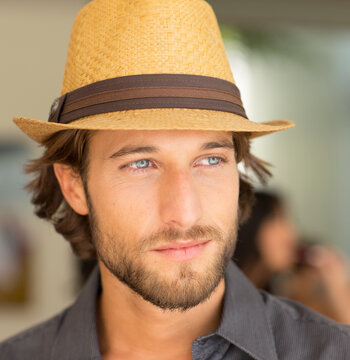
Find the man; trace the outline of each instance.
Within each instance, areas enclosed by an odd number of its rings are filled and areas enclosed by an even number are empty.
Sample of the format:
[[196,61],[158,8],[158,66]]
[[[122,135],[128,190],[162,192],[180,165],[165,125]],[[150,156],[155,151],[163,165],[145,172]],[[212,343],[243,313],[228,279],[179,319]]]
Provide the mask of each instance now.
[[75,253],[82,259],[97,257],[98,264],[75,304],[52,319],[0,344],[0,359],[201,359],[251,359],[264,360],[287,359],[348,359],[350,351],[348,329],[319,316],[296,304],[258,292],[231,262],[238,223],[248,217],[252,187],[236,168],[240,160],[263,180],[268,173],[263,162],[249,153],[249,138],[289,128],[294,124],[287,121],[256,123],[248,120],[232,77],[215,17],[207,3],[202,0],[94,0],[80,12],[73,27],[61,97],[54,102],[48,122],[15,117],[16,124],[30,137],[44,145],[45,153],[27,168],[36,176],[28,187],[32,193],[37,215],[51,221],[55,227],[70,243]]

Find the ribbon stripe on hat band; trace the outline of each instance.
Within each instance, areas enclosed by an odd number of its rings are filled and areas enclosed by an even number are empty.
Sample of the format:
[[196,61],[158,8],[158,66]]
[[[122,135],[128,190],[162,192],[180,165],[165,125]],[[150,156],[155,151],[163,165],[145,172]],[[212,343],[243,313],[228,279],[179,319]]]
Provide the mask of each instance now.
[[240,96],[239,89],[231,82],[216,78],[203,76],[178,74],[149,74],[145,75],[137,75],[113,78],[93,83],[68,93],[55,100],[52,106],[49,121],[66,124],[86,116],[117,111],[141,109],[174,108],[181,108],[214,110],[234,113],[243,117],[247,118]]

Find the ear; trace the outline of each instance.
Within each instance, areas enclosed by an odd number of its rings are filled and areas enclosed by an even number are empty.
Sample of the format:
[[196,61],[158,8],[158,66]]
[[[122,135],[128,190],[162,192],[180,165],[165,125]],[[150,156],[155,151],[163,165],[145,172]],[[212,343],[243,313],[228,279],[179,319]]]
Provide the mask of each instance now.
[[70,166],[58,163],[53,164],[54,172],[58,181],[63,195],[65,199],[74,211],[80,215],[87,215],[89,211],[88,209],[84,186],[80,175],[75,172]]

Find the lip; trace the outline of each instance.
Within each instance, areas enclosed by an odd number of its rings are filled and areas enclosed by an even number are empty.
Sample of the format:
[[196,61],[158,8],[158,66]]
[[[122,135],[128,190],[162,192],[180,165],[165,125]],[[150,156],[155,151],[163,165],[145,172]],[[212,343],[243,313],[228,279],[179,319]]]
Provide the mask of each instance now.
[[154,251],[158,251],[170,249],[175,249],[186,248],[195,246],[206,243],[210,240],[186,240],[184,241],[180,241],[173,243],[162,245],[152,250]]
[[210,240],[200,241],[186,241],[163,245],[157,248],[152,250],[155,253],[169,260],[176,261],[188,261],[193,259],[199,256],[204,250],[210,241]]

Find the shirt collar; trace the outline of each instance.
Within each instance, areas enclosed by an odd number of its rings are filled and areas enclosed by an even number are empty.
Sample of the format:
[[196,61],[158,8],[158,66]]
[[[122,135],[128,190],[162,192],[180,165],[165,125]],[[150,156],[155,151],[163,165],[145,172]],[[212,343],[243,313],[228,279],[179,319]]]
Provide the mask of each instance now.
[[273,334],[266,314],[266,308],[262,296],[250,281],[246,278],[231,260],[227,268],[225,276],[225,293],[222,320],[220,325],[216,333],[242,350],[257,360],[277,360],[277,356]]
[[[225,274],[225,292],[222,318],[221,323],[216,333],[257,360],[277,360],[273,335],[267,318],[265,306],[261,294],[240,271],[232,261],[230,261]],[[96,359],[102,359],[99,349],[96,322],[97,299],[100,291],[100,274],[97,266],[87,282],[74,305],[66,310],[52,350],[52,360],[63,360],[73,358],[77,360]]]

